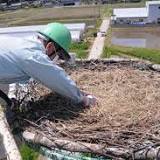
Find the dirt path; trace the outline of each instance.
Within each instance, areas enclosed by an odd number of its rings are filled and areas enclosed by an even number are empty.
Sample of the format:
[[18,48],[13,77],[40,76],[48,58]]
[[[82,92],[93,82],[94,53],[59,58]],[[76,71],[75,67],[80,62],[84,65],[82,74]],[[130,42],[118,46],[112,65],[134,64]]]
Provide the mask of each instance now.
[[90,52],[89,55],[88,59],[95,59],[100,58],[101,53],[102,55],[105,39],[105,38],[104,34],[108,34],[107,33],[109,27],[110,21],[109,19],[104,19],[100,27],[97,37],[96,37]]

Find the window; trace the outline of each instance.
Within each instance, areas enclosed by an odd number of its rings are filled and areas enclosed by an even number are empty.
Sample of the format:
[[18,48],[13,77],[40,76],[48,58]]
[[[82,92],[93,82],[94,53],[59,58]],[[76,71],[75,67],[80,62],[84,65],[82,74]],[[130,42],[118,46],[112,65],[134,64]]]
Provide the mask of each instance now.
[[143,19],[139,19],[139,22],[143,22],[144,20]]

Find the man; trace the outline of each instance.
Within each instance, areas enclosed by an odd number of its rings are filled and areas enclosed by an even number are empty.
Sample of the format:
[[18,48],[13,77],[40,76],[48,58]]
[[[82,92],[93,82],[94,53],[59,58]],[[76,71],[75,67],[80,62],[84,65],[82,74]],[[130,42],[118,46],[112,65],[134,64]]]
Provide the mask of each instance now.
[[[96,100],[93,96],[85,94],[78,89],[76,85],[64,71],[64,70],[55,64],[52,60],[58,57],[65,60],[69,60],[71,56],[67,53],[71,42],[71,36],[69,30],[63,25],[59,23],[49,23],[45,29],[39,32],[37,39],[24,39],[12,37],[1,37],[0,40],[0,84],[5,84],[18,83],[22,81],[25,81],[31,78],[31,77],[40,82],[52,90],[58,93],[63,96],[67,97],[71,99],[76,103],[81,103],[85,106],[95,105]],[[7,100],[9,103],[9,99],[0,91],[0,96]]]

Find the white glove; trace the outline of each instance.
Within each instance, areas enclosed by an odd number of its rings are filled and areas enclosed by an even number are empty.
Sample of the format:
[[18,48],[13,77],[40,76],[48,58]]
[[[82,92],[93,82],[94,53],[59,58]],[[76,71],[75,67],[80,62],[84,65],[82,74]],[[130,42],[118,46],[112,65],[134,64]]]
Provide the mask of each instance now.
[[87,95],[83,97],[83,105],[87,107],[88,106],[92,106],[96,105],[97,100],[96,97],[95,97],[91,95]]

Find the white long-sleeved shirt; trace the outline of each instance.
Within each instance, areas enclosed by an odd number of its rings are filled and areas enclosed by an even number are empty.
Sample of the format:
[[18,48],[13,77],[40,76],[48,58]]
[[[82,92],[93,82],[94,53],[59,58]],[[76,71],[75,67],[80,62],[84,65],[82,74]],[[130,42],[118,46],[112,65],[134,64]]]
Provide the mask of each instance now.
[[82,95],[80,91],[77,87],[74,81],[72,81],[70,77],[66,74],[64,70],[52,62],[49,58],[45,53],[45,49],[42,43],[36,39],[35,38],[31,39],[26,39],[11,37],[0,37],[0,83],[5,84],[17,83],[18,82],[25,81],[32,77],[33,78],[38,81],[39,81],[47,87],[64,96],[70,98],[76,102],[78,103],[82,101]]

